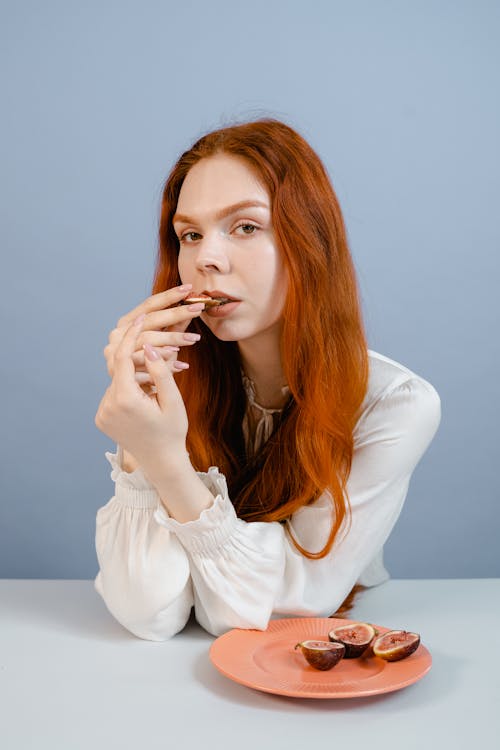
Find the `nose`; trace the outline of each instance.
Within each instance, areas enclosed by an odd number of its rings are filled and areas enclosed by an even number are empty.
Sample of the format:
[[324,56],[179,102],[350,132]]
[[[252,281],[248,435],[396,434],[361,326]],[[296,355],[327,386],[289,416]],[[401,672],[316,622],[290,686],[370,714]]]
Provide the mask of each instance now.
[[221,237],[205,235],[198,245],[196,259],[196,267],[199,272],[211,272],[216,271],[222,273],[227,273],[230,269],[230,261],[228,256],[223,247],[223,240]]

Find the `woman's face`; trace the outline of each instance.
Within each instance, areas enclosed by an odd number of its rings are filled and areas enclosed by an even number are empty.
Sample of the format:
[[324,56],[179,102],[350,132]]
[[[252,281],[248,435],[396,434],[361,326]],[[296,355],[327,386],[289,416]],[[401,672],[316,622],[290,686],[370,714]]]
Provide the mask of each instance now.
[[[238,299],[236,303],[202,312],[202,320],[220,340],[241,341],[264,335],[275,335],[279,340],[280,320],[286,293],[286,272],[275,243],[271,221],[270,196],[256,175],[243,159],[225,153],[200,160],[188,173],[181,188],[173,223],[180,245],[178,260],[179,273],[182,283],[192,283],[194,292],[217,292]],[[259,204],[236,208],[241,202]]]

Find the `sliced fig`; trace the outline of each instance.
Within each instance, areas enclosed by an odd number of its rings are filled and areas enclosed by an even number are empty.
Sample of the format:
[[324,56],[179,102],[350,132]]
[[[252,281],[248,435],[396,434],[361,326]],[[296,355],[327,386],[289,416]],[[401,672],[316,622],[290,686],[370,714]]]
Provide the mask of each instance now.
[[219,306],[225,304],[230,301],[232,301],[227,298],[223,297],[212,297],[203,293],[198,293],[196,294],[192,293],[182,300],[180,304],[183,305],[188,305],[200,302],[204,303],[206,308],[211,307]]
[[310,665],[316,669],[325,671],[330,669],[336,665],[343,657],[345,653],[345,647],[339,643],[333,643],[329,641],[313,640],[307,640],[296,644],[295,649],[300,648],[304,656]]
[[416,633],[410,632],[403,630],[391,630],[376,638],[373,644],[373,654],[388,661],[397,661],[408,657],[417,649],[420,643],[420,635]]
[[360,656],[367,648],[377,633],[371,624],[359,622],[338,627],[330,631],[328,635],[331,642],[337,642],[345,645],[345,658],[355,658]]

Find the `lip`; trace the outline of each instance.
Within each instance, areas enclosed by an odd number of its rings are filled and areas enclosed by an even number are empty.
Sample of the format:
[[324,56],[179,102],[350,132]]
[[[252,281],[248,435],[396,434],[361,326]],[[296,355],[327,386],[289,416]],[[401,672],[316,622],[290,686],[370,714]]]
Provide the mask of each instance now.
[[217,318],[223,318],[228,316],[241,304],[241,300],[235,300],[215,307],[207,308],[202,312],[210,317]]
[[236,301],[241,301],[239,300],[226,292],[219,290],[203,290],[202,294],[205,294],[213,298],[225,298]]

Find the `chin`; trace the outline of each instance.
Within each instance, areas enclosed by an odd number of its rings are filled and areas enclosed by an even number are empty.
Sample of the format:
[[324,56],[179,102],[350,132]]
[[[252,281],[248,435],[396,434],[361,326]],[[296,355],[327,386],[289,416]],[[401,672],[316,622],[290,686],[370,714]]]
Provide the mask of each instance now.
[[203,323],[209,328],[213,335],[220,340],[229,342],[232,341],[236,342],[246,339],[255,335],[256,331],[254,330],[250,330],[246,327],[230,320],[215,320],[209,317],[208,321],[203,319]]

